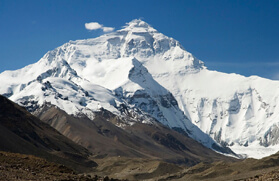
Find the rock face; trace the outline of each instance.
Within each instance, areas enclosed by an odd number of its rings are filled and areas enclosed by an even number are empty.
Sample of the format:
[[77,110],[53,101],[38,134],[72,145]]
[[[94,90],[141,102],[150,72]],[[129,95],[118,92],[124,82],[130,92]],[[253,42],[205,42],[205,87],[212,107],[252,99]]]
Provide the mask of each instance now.
[[[126,119],[130,117],[121,117],[113,114],[105,109],[101,109],[97,112],[95,112],[95,116],[93,120],[88,119],[86,116],[80,117],[71,116],[62,110],[54,106],[48,107],[46,104],[43,109],[36,116],[53,127],[61,133],[77,143],[85,147],[93,153],[94,153],[94,158],[103,158],[108,159],[114,157],[123,158],[133,160],[138,158],[142,159],[162,161],[190,166],[194,165],[200,162],[210,162],[224,160],[230,161],[235,160],[234,158],[225,156],[217,153],[192,139],[182,130],[180,133],[165,126],[158,122],[154,122],[151,124],[142,123],[139,121],[134,123],[132,119],[133,125],[125,126],[125,130],[115,125],[121,125],[130,120]],[[232,154],[229,149],[227,150],[218,150]]]
[[181,129],[190,136],[210,148],[217,145],[228,146],[236,152],[254,157],[261,157],[275,152],[279,147],[277,143],[277,132],[279,112],[278,104],[279,90],[279,82],[269,80],[254,76],[248,78],[234,74],[228,74],[207,70],[203,63],[182,47],[179,42],[160,33],[145,22],[140,20],[133,20],[121,30],[92,39],[71,41],[49,52],[38,62],[16,71],[6,71],[0,74],[0,93],[26,107],[32,112],[38,110],[45,102],[49,102],[70,114],[77,115],[83,114],[94,120],[94,112],[98,111],[101,107],[119,116],[128,116],[135,118],[119,126],[127,126],[139,121],[151,124],[156,120],[171,128]]

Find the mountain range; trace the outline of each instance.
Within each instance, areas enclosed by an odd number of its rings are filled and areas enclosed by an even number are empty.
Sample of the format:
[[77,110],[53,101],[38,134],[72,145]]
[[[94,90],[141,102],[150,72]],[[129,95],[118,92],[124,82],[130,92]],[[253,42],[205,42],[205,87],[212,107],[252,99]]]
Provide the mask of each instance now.
[[[247,77],[235,74],[227,74],[207,69],[204,63],[185,50],[179,42],[160,33],[144,21],[140,20],[133,20],[120,30],[91,39],[71,41],[47,53],[37,62],[15,71],[5,71],[0,74],[0,93],[6,97],[24,107],[30,112],[49,124],[69,138],[93,151],[100,152],[94,145],[99,144],[94,140],[87,139],[85,134],[93,130],[99,130],[103,135],[96,140],[125,138],[128,131],[137,138],[139,142],[149,140],[151,136],[156,141],[173,139],[174,134],[185,135],[185,139],[192,138],[207,147],[221,153],[241,157],[245,156],[259,158],[273,154],[279,150],[278,133],[278,123],[279,109],[277,105],[279,94],[279,82],[266,79],[255,76]],[[113,148],[119,148],[117,153],[121,155],[122,148],[127,148],[129,155],[142,154],[154,155],[154,149],[141,152],[134,151],[140,149],[127,140],[121,139],[122,143],[115,141]],[[180,138],[174,147],[183,151],[176,155],[166,153],[172,161],[180,161],[179,157],[185,153],[185,148],[179,144],[183,142]],[[160,136],[152,133],[155,126],[165,134]],[[106,155],[111,153],[109,145]],[[159,142],[164,145],[169,143]],[[146,144],[154,144],[154,141]],[[152,131],[148,132],[152,127]]]
[[159,123],[155,124],[136,123],[124,130],[112,124],[121,118],[103,109],[97,113],[93,121],[85,117],[74,117],[54,106],[44,107],[42,112],[38,116],[41,120],[37,118],[18,105],[0,95],[0,165],[1,172],[0,179],[5,180],[91,180],[116,180],[120,179],[139,180],[250,180],[265,180],[278,178],[278,153],[259,160],[251,159],[235,159],[221,155],[203,146],[187,136],[163,126]]

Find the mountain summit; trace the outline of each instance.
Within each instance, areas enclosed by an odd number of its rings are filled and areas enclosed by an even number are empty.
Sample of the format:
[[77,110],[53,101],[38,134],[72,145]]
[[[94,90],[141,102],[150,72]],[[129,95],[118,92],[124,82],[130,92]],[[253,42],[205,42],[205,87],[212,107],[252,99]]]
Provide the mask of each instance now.
[[158,121],[171,128],[182,131],[208,147],[220,151],[221,147],[229,146],[234,152],[254,157],[262,157],[273,153],[279,150],[278,133],[278,123],[279,109],[277,105],[279,94],[279,83],[258,77],[246,77],[234,74],[226,74],[208,70],[201,61],[185,50],[179,42],[160,33],[144,21],[140,20],[133,20],[122,29],[93,39],[71,41],[47,53],[36,63],[15,71],[6,71],[0,74],[0,93],[23,106],[32,112],[39,111],[42,106],[48,103],[55,105],[69,114],[77,116],[85,115],[90,119],[94,119],[95,112],[103,108],[123,118],[124,122],[117,126],[124,128],[138,121],[149,124],[153,124]]
[[157,30],[156,30],[147,23],[140,19],[137,19],[133,20],[130,22],[125,25],[127,26],[124,26],[125,30],[136,31],[137,27],[138,28],[142,29],[140,30],[144,29],[148,32],[157,32]]

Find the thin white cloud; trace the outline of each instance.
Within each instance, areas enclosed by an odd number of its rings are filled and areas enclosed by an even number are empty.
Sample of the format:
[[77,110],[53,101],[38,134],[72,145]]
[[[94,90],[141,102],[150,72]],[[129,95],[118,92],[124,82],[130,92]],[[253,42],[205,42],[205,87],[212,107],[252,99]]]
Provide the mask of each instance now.
[[114,31],[115,28],[111,27],[103,27],[102,30],[103,28],[103,32],[109,32]]
[[88,30],[94,30],[101,29],[103,26],[97,22],[92,22],[88,23],[85,23],[85,28]]
[[86,29],[92,31],[90,30],[95,30],[102,29],[103,32],[110,32],[114,30],[114,28],[112,27],[106,27],[101,24],[100,24],[97,22],[91,22],[89,23],[85,23],[85,27]]

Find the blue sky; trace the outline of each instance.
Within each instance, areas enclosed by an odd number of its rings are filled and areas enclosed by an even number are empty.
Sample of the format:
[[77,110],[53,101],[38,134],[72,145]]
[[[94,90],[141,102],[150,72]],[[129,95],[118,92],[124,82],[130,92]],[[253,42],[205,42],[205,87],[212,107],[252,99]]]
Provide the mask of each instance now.
[[81,1],[76,0],[0,0],[0,71],[18,69],[37,61],[47,52],[71,40],[93,38],[103,34],[102,30],[90,31],[86,30],[84,24],[90,22],[98,22],[106,26],[119,29],[131,20],[140,18],[150,24],[156,29],[166,35],[174,38],[182,44],[186,50],[192,53],[204,62],[208,69],[231,73],[238,73],[247,76],[256,75],[272,79],[279,79],[279,4],[278,0],[218,0],[194,0],[190,1],[184,0],[143,0],[139,1],[129,0],[85,0]]

